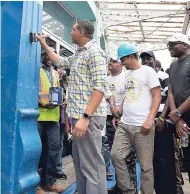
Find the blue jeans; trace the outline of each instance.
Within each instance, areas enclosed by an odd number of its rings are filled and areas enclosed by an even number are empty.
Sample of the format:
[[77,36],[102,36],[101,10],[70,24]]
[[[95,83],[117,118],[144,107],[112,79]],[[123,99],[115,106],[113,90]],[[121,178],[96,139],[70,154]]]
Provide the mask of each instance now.
[[56,173],[60,175],[63,174],[62,161],[63,145],[64,147],[63,143],[64,137],[64,129],[65,125],[63,124],[61,124],[59,129],[60,135],[60,147],[58,155],[57,162]]
[[39,121],[38,124],[38,128],[42,143],[42,151],[40,160],[40,164],[42,168],[41,177],[41,186],[50,186],[54,184],[56,180],[55,176],[56,174],[56,168],[58,159],[58,155],[60,148],[60,137],[59,124],[58,122],[48,121]]

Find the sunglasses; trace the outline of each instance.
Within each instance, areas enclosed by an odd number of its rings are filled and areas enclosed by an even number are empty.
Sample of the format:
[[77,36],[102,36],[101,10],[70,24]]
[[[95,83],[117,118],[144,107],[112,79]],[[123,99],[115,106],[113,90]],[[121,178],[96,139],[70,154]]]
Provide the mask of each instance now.
[[185,44],[183,42],[177,41],[175,42],[169,42],[167,45],[168,48],[173,48],[175,45],[180,44]]

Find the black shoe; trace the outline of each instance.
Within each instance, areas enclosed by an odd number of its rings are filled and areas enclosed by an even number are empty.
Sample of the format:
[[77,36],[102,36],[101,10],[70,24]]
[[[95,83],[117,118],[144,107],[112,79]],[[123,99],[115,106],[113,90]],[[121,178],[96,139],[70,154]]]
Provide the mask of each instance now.
[[56,178],[58,179],[65,180],[67,179],[67,174],[66,176],[63,172],[63,174],[56,174]]

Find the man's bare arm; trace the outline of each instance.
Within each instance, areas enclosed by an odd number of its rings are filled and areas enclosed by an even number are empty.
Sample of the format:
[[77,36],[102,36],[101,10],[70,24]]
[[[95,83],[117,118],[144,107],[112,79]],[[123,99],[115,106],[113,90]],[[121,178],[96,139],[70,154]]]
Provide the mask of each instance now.
[[185,114],[184,113],[189,111],[190,109],[190,97],[188,97],[186,101],[178,107],[178,111],[179,110],[181,114]]
[[168,98],[169,102],[168,100],[170,110],[172,111],[176,110],[176,106],[174,100],[172,89],[171,85],[169,85],[168,92]]
[[150,110],[150,112],[148,116],[148,119],[152,120],[153,122],[156,116],[160,105],[161,99],[161,91],[160,87],[156,87],[151,89],[151,93],[153,98],[152,103]]
[[167,100],[166,100],[164,108],[160,116],[163,118],[165,118],[166,115],[168,111],[169,107],[169,99],[167,97]]
[[94,90],[92,93],[89,104],[88,104],[86,109],[85,112],[86,113],[91,116],[92,116],[100,104],[104,95],[104,94],[97,90]]

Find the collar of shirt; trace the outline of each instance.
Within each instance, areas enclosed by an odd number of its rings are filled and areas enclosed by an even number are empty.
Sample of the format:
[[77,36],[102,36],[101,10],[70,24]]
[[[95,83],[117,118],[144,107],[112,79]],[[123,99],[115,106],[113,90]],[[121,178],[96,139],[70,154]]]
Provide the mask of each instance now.
[[80,50],[86,49],[86,50],[90,48],[90,47],[97,41],[93,39],[91,40],[84,45],[83,47],[80,47],[76,50],[78,51],[82,51]]
[[50,72],[53,68],[52,67],[48,68],[43,64],[42,63],[42,68],[47,71]]

